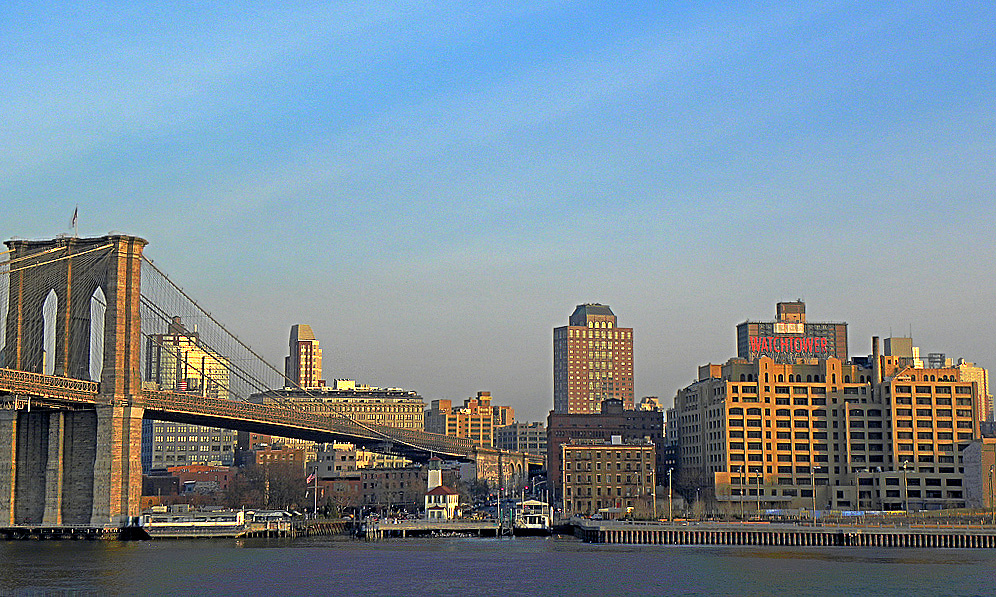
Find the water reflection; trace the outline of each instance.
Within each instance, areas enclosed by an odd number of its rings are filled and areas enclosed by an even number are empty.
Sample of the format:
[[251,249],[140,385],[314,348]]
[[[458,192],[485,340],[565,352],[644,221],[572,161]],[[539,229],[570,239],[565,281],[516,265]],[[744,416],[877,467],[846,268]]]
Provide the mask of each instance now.
[[137,542],[32,541],[0,543],[0,593],[73,592],[108,594],[298,594],[431,595],[543,595],[609,593],[613,595],[938,595],[988,594],[996,588],[989,574],[996,564],[996,554],[982,550],[896,550],[867,548],[695,547],[600,545],[583,544],[571,538],[490,539],[486,538],[399,539],[368,543],[343,537],[298,539],[261,539]]

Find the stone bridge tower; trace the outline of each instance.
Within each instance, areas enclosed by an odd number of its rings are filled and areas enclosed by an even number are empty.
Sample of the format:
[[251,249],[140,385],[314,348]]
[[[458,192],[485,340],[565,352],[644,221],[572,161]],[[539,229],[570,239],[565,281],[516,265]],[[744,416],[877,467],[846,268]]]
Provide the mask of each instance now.
[[[0,412],[0,527],[12,524],[86,525],[97,526],[122,524],[140,513],[141,477],[140,451],[142,417],[140,291],[142,251],[147,242],[135,236],[115,235],[96,238],[61,238],[43,241],[7,240],[11,264],[5,346],[2,353],[2,367],[44,374],[47,359],[54,359],[49,367],[56,377],[90,379],[91,345],[91,301],[99,287],[106,303],[103,330],[103,355],[97,404],[75,409],[20,405]],[[56,306],[53,355],[45,352],[44,304],[54,293]]]

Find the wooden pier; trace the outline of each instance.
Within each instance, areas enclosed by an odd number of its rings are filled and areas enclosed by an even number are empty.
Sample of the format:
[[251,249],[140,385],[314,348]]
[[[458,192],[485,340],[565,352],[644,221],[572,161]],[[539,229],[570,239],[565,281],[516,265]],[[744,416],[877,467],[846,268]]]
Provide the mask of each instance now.
[[574,519],[575,536],[586,542],[602,543],[673,545],[721,545],[815,547],[832,546],[855,547],[920,548],[996,548],[996,527],[922,526],[892,527],[870,527],[843,525],[818,526],[775,523],[697,523],[682,524]]

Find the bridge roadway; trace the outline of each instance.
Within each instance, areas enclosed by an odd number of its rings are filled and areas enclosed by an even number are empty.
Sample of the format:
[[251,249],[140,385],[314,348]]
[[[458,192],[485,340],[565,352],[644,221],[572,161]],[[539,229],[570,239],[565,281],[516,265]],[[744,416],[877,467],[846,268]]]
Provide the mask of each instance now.
[[[283,407],[261,405],[173,392],[144,390],[138,405],[144,407],[144,418],[247,431],[319,442],[346,441],[374,451],[400,455],[415,461],[424,461],[433,456],[474,462],[480,454],[497,455],[499,451],[479,448],[471,440],[419,431],[376,425],[359,424],[347,418],[333,419]],[[107,403],[107,399],[99,394],[99,384],[95,382],[0,368],[0,395],[9,394],[15,403],[25,403],[56,408],[78,408]]]

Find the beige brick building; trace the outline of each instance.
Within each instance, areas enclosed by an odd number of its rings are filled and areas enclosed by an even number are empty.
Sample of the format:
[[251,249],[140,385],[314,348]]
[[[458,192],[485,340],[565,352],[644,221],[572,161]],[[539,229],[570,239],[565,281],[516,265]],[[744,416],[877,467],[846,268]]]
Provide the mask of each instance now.
[[296,408],[312,413],[332,417],[344,414],[356,422],[390,426],[405,429],[423,430],[425,402],[416,392],[399,389],[383,389],[357,384],[351,380],[335,380],[332,385],[307,390],[286,388],[250,395],[249,402],[266,405],[284,405],[292,401]]
[[750,509],[793,508],[900,510],[965,506],[961,452],[981,435],[977,415],[980,398],[978,383],[964,379],[957,367],[920,368],[906,358],[880,354],[875,337],[872,357],[845,362],[838,359],[799,359],[793,363],[778,363],[765,355],[753,361],[733,359],[724,364],[699,367],[699,380],[678,392],[668,416],[677,434],[679,474],[683,484],[710,487],[721,507]]

